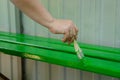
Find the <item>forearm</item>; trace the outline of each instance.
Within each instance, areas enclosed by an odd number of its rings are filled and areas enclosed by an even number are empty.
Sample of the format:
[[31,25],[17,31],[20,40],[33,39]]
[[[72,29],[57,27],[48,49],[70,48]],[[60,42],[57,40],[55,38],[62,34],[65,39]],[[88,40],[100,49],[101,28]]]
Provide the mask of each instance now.
[[62,40],[64,42],[72,43],[77,37],[78,30],[74,23],[70,20],[64,20],[54,19],[50,14],[39,1],[40,0],[11,0],[18,8],[28,16],[34,20],[35,21],[49,29],[49,31],[53,32],[51,33],[60,34],[64,34],[64,36]]
[[50,28],[50,24],[54,21],[54,19],[44,7],[38,0],[11,0],[19,9],[30,17],[35,21],[44,26],[48,28]]

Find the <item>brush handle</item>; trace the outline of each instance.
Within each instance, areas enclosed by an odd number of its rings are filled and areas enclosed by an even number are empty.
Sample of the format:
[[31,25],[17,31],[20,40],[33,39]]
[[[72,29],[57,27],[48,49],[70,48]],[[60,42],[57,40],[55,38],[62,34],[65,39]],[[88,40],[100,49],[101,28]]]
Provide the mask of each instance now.
[[74,46],[75,52],[76,52],[79,59],[81,59],[85,56],[84,55],[81,48],[79,46],[76,40],[74,40]]

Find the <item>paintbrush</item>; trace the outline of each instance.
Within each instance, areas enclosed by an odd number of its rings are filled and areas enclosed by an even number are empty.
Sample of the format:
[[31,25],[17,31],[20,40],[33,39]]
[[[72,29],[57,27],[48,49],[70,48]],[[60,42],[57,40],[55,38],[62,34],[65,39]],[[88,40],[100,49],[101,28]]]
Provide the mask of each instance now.
[[76,40],[74,40],[74,46],[75,52],[76,52],[79,59],[81,59],[85,56],[84,55],[81,48],[79,46]]

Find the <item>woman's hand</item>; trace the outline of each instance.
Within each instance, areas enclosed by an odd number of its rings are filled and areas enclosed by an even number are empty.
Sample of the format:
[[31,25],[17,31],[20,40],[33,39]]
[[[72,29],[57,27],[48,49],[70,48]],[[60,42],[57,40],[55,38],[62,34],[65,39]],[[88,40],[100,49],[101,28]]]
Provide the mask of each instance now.
[[50,31],[55,34],[64,34],[64,36],[62,40],[64,42],[68,42],[69,45],[71,43],[75,40],[73,39],[77,39],[78,28],[76,26],[71,20],[62,20],[56,19],[52,21],[49,28]]
[[64,36],[62,40],[64,42],[68,42],[69,44],[73,42],[77,37],[78,30],[74,23],[70,20],[64,20],[54,19],[51,15],[41,3],[41,2],[38,1],[40,0],[11,0],[19,9],[32,19],[45,27],[49,29],[52,33],[59,34],[64,34]]

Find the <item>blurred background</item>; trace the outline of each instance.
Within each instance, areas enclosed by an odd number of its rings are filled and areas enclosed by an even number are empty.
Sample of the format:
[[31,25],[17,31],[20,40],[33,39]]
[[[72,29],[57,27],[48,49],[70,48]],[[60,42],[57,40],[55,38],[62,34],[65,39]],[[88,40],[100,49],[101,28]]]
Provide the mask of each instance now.
[[[64,19],[71,19],[76,24],[79,29],[78,41],[80,42],[107,46],[120,48],[120,0],[41,0],[41,1],[48,10],[54,17]],[[25,64],[26,80],[120,80],[120,79],[102,75],[97,74],[89,72],[73,69],[55,65],[50,64],[38,61],[31,60],[29,59],[25,59]],[[48,37],[53,38],[60,39],[64,36],[58,35],[52,34],[45,28],[32,20],[24,14],[19,11],[10,1],[11,0],[0,0],[0,31],[10,32],[21,33],[38,36]],[[11,80],[21,80],[21,58],[4,54],[1,51],[0,56],[0,72],[6,76]]]

